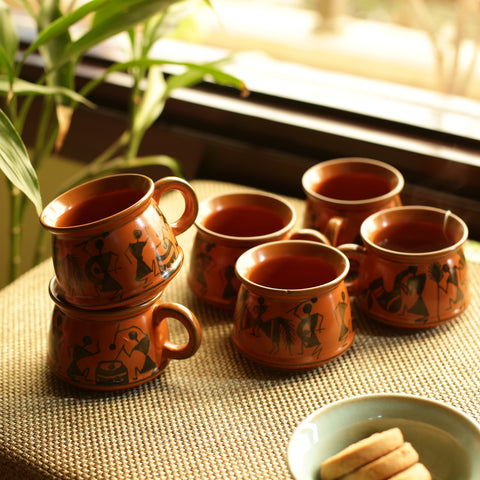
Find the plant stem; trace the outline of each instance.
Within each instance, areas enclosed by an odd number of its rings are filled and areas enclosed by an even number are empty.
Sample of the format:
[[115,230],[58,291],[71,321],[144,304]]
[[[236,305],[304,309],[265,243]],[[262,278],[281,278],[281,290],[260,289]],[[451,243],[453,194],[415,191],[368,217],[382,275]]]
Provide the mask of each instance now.
[[83,168],[78,171],[75,175],[70,178],[67,183],[63,184],[59,192],[57,193],[61,193],[83,182],[96,176],[102,169],[102,165],[115,157],[117,153],[129,143],[130,136],[130,132],[127,130],[113,143],[103,152],[99,155],[91,162]]

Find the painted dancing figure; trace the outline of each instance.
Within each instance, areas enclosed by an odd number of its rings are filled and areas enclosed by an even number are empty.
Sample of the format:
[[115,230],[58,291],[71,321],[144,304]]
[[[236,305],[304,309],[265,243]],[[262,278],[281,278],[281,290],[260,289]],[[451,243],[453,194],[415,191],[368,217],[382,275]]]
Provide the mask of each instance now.
[[114,278],[110,273],[112,263],[117,260],[118,256],[113,252],[103,252],[104,242],[101,238],[95,241],[95,246],[98,252],[97,254],[90,257],[86,263],[85,268],[85,272],[88,279],[93,282],[97,290],[103,292],[113,292],[117,295],[122,289],[122,285],[114,279]]
[[195,259],[194,266],[195,264],[194,275],[195,281],[199,283],[203,287],[203,291],[206,292],[208,287],[206,278],[206,274],[209,270],[214,264],[214,260],[210,254],[210,251],[215,247],[215,243],[202,242],[199,246],[199,252],[195,254]]
[[459,270],[462,269],[455,265],[451,269],[448,264],[444,264],[442,268],[443,272],[447,273],[446,288],[439,287],[447,294],[449,289],[451,285],[454,290],[454,296],[449,297],[449,308],[452,308],[452,305],[456,305],[464,300],[464,295],[462,289],[460,288],[459,275]]
[[303,355],[305,346],[307,348],[313,348],[313,355],[319,355],[322,349],[322,345],[316,332],[322,330],[321,326],[323,321],[323,315],[316,313],[312,313],[313,306],[312,302],[317,299],[312,299],[312,301],[303,304],[302,310],[305,315],[298,314],[298,305],[295,310],[294,313],[300,320],[297,327],[297,334],[301,341],[301,349],[298,355]]
[[234,266],[227,266],[224,272],[225,287],[222,294],[222,299],[228,300],[236,298],[237,292],[233,283],[234,279],[236,278]]
[[142,280],[152,272],[152,270],[145,262],[143,258],[143,251],[146,245],[147,241],[140,241],[142,235],[142,231],[136,228],[133,233],[136,242],[130,243],[128,247],[128,251],[132,254],[137,264],[136,269],[136,275],[135,279],[138,281]]
[[338,304],[334,312],[337,323],[337,326],[340,322],[340,332],[338,340],[341,342],[345,338],[348,333],[348,328],[345,323],[345,313],[348,305],[346,301],[346,296],[344,291],[342,291],[342,301],[338,303]]
[[72,361],[67,369],[67,373],[71,378],[80,377],[87,378],[91,369],[87,367],[82,369],[79,364],[82,360],[88,357],[94,356],[100,352],[99,345],[97,341],[97,350],[95,351],[90,350],[90,345],[92,344],[92,340],[90,336],[84,336],[82,344],[76,344],[69,346],[72,351]]

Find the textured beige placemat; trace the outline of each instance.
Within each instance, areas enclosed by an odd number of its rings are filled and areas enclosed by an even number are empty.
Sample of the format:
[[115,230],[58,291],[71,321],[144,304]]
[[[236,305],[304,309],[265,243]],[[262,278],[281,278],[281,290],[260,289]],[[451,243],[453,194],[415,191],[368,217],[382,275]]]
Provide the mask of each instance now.
[[[476,293],[480,287],[480,267],[474,264],[469,265],[474,293],[470,309],[449,324],[428,331],[402,332],[367,321],[355,313],[356,340],[350,351],[335,361],[308,373],[276,375],[242,358],[230,343],[231,314],[208,307],[191,295],[186,283],[186,273],[194,228],[178,238],[186,253],[186,265],[164,293],[164,299],[186,305],[198,316],[203,328],[203,343],[197,354],[189,360],[172,361],[164,374],[146,385],[121,393],[91,393],[70,387],[52,377],[46,366],[46,341],[52,305],[46,288],[54,270],[50,261],[43,263],[0,292],[1,326],[0,349],[0,478],[9,480],[47,478],[74,479],[289,479],[286,452],[289,439],[298,424],[311,412],[335,400],[368,393],[391,392],[414,394],[447,402],[479,421],[480,363],[480,307]],[[199,199],[241,187],[207,181],[193,181]],[[177,200],[172,197],[162,208],[174,212]],[[303,208],[303,201],[290,199],[300,213]]]

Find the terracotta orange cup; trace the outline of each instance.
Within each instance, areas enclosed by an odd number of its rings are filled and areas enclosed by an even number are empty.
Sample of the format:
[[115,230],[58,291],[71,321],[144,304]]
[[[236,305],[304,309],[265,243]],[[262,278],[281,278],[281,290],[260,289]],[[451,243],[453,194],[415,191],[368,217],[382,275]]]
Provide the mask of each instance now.
[[[201,344],[201,329],[197,319],[186,307],[173,303],[163,303],[160,298],[161,293],[142,304],[129,307],[120,307],[112,309],[90,310],[77,308],[64,300],[55,278],[51,281],[49,289],[51,297],[55,303],[48,338],[48,363],[53,373],[62,380],[79,387],[95,390],[119,390],[133,387],[153,379],[163,372],[171,359],[186,359],[195,354]],[[167,319],[172,319],[181,323],[187,332],[188,338],[185,344],[180,345],[170,342]]]
[[233,342],[243,355],[259,364],[281,370],[301,370],[313,368],[337,358],[349,349],[354,339],[350,302],[344,280],[349,270],[348,258],[336,248],[316,242],[301,240],[287,240],[259,245],[242,254],[236,264],[236,272],[241,283],[234,313]]
[[313,166],[305,172],[302,178],[302,184],[306,197],[306,207],[303,225],[308,228],[314,228],[326,234],[331,244],[335,246],[343,243],[360,242],[360,224],[371,214],[382,209],[401,205],[400,194],[404,186],[404,179],[401,173],[391,165],[372,159],[351,157],[353,158],[340,158],[322,162]]
[[462,219],[449,211],[425,206],[405,206],[383,210],[371,215],[361,225],[362,246],[351,244],[337,247],[349,257],[352,267],[351,275],[354,279],[348,284],[349,291],[355,295],[359,306],[369,317],[392,326],[410,328],[428,328],[447,322],[464,311],[470,301],[468,273],[463,247],[468,237],[468,228]]
[[[175,237],[192,225],[198,212],[198,203],[194,191],[186,181],[175,177],[166,177],[154,182],[146,176],[135,174],[125,174],[106,177],[85,183],[62,194],[46,206],[40,217],[41,223],[52,235],[52,256],[57,279],[67,301],[81,308],[109,308],[116,306],[141,303],[154,296],[177,274],[183,263],[184,254]],[[169,191],[178,191],[183,196],[185,207],[179,219],[172,223],[168,222],[159,207],[160,198]]]
[[315,230],[303,229],[295,232],[296,214],[292,206],[279,196],[265,192],[228,193],[211,197],[200,203],[198,216],[195,222],[197,230],[192,251],[188,279],[189,286],[196,295],[206,302],[217,307],[233,309],[240,284],[235,274],[235,262],[241,254],[250,248],[263,243],[295,237],[311,239],[321,242],[327,242],[326,237]]

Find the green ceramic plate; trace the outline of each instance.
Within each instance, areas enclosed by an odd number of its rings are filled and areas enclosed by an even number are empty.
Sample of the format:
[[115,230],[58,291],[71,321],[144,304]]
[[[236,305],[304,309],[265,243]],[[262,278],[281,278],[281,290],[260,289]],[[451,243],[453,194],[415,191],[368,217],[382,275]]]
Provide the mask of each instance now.
[[480,426],[461,411],[439,402],[413,396],[394,394],[376,394],[345,399],[326,406],[313,413],[302,422],[293,434],[288,447],[288,463],[291,474],[297,480],[320,480],[319,467],[323,460],[351,444],[374,433],[396,426],[402,430],[406,441],[410,442],[419,453],[420,460],[430,471],[434,480],[480,480]]

